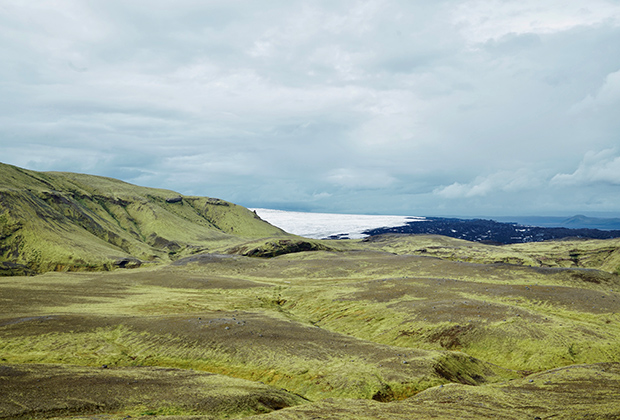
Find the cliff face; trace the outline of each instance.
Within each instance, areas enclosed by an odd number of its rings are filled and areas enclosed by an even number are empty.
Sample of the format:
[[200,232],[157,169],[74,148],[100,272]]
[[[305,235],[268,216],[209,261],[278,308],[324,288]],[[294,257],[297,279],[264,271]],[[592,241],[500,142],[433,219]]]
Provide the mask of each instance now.
[[245,208],[222,200],[204,197],[184,197],[172,191],[140,187],[110,178],[68,173],[45,173],[30,171],[0,163],[0,274],[29,274],[55,270],[96,270],[139,265],[146,261],[168,261],[194,253],[237,244],[253,238],[287,235],[283,231],[267,223]]

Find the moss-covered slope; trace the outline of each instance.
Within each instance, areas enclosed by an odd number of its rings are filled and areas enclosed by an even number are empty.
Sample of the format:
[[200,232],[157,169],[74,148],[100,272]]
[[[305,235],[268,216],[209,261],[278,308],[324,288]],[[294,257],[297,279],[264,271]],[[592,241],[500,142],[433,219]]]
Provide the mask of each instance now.
[[385,234],[367,238],[362,241],[364,248],[390,252],[400,255],[415,255],[436,257],[445,260],[484,264],[504,264],[562,268],[581,268],[601,270],[614,274],[620,274],[620,239],[592,240],[568,239],[498,246],[435,235],[419,235]]
[[254,237],[287,236],[283,231],[267,223],[245,208],[222,200],[203,197],[184,197],[172,191],[135,186],[115,179],[70,173],[44,173],[31,171],[0,163],[0,274],[28,274],[56,270],[93,270],[136,265],[146,261],[168,261],[197,252],[233,246]]
[[616,363],[572,366],[544,372],[518,380],[478,387],[456,384],[434,387],[404,401],[385,403],[367,400],[326,400],[285,409],[263,415],[249,417],[254,420],[304,420],[308,419],[341,420],[353,419],[358,420],[398,420],[421,419],[447,420],[458,419],[502,419],[511,420],[542,419],[566,420],[581,419],[619,419],[620,415],[617,393],[620,382],[620,365]]

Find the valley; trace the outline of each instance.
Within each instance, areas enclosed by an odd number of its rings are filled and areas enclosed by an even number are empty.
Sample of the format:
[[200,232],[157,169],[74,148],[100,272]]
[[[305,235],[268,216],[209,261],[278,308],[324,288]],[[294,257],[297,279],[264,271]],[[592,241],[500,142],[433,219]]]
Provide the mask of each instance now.
[[268,224],[246,208],[212,198],[182,196],[173,192],[132,186],[115,180],[73,174],[37,173],[3,165],[0,193],[1,246],[0,323],[0,418],[111,419],[141,418],[188,419],[451,419],[620,418],[620,239],[549,241],[498,246],[437,235],[384,234],[356,240],[322,240],[297,237]]

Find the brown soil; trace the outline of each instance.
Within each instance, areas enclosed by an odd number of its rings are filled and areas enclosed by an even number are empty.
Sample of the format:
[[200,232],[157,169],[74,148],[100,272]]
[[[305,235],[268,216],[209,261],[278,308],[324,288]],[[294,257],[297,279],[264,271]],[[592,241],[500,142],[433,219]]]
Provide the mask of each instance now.
[[301,403],[302,399],[289,393],[256,383],[205,373],[177,369],[150,367],[81,367],[65,365],[1,365],[0,370],[0,418],[10,419],[59,417],[92,415],[105,413],[120,417],[161,414],[175,414],[214,415],[218,417],[249,412],[263,413]]

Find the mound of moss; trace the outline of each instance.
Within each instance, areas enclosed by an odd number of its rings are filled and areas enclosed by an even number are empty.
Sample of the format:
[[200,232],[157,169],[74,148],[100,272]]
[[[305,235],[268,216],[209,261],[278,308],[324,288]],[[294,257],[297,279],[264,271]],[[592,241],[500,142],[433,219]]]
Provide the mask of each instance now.
[[44,173],[26,170],[8,165],[0,164],[0,274],[7,275],[38,273],[49,271],[81,271],[108,270],[118,267],[134,267],[146,262],[168,262],[183,256],[246,242],[249,238],[287,236],[285,232],[267,223],[246,208],[218,199],[203,197],[186,197],[172,191],[140,187],[109,178],[69,173]]
[[227,251],[232,254],[238,254],[249,257],[270,258],[281,255],[304,252],[311,251],[334,251],[334,249],[317,240],[303,239],[299,238],[287,239],[274,239],[270,238],[262,241],[248,243],[231,248]]
[[445,420],[460,419],[506,419],[510,420],[537,419],[571,420],[576,419],[617,419],[620,414],[620,402],[616,396],[620,385],[620,363],[605,363],[600,364],[573,366],[544,372],[521,379],[502,383],[476,387],[458,384],[443,385],[429,389],[402,402],[379,403],[367,400],[328,400],[302,405],[263,415],[249,418],[259,420],[352,419],[359,420],[383,419],[390,420],[429,419]]

